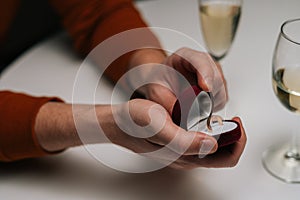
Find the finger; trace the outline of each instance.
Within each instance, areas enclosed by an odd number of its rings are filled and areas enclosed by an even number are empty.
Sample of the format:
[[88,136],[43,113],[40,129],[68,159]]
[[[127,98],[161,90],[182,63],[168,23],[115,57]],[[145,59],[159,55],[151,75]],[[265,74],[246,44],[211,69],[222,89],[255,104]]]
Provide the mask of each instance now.
[[223,153],[224,156],[215,156],[215,154],[207,156],[203,158],[199,158],[198,156],[194,155],[184,155],[182,156],[174,162],[172,163],[172,167],[173,165],[180,169],[192,169],[201,167],[210,168],[225,168],[232,167],[231,160],[226,159],[225,156],[226,156],[230,155],[227,153]]
[[[220,64],[214,62],[210,55],[205,53],[186,48],[182,48],[176,52],[172,55],[170,61],[172,66],[189,80],[189,82],[193,84],[195,82],[201,88],[206,91],[211,91],[216,101],[222,101],[227,99],[227,91],[226,84],[222,70]],[[217,94],[221,89],[225,96],[219,96],[223,99],[219,100]]]
[[124,145],[124,147],[126,147],[130,149],[134,152],[141,155],[142,156],[149,158],[158,162],[164,165],[165,166],[169,166],[181,156],[175,152],[163,146],[161,146],[143,139],[132,139],[129,145]]
[[180,169],[191,169],[199,167],[214,168],[218,168],[233,167],[237,164],[245,146],[247,138],[246,137],[245,131],[239,118],[232,118],[240,124],[242,135],[239,141],[238,141],[233,145],[223,148],[220,149],[216,152],[203,158],[199,158],[198,156],[192,155],[183,155],[172,164],[171,167],[174,167]]
[[[140,154],[141,155],[152,159],[172,168],[179,169],[192,169],[199,166],[193,162],[186,161],[184,158],[188,156],[183,156],[169,149],[164,146],[158,145],[154,143],[147,141],[141,145],[140,144],[138,148],[141,150],[135,152]],[[188,157],[197,157],[193,155]]]
[[218,90],[216,94],[214,94],[214,112],[218,111],[225,107],[226,104],[228,100],[228,97],[226,91],[223,86],[223,89],[221,88]]
[[182,162],[181,160],[178,160],[169,165],[169,167],[177,170],[190,170],[198,167],[191,163]]
[[201,53],[193,50],[189,52],[188,52],[185,59],[189,62],[191,66],[192,66],[191,71],[196,73],[197,77],[197,82],[198,84],[203,90],[208,91],[213,91],[214,89],[213,87],[215,79],[215,70],[212,68],[215,68],[214,63],[211,59],[209,55],[205,53]]
[[237,157],[240,157],[242,153],[243,152],[247,141],[247,137],[245,131],[245,130],[242,123],[240,118],[238,117],[234,117],[233,120],[239,123],[241,130],[241,137],[234,145],[233,151]]
[[222,148],[215,153],[215,154],[208,156],[201,161],[199,161],[201,165],[209,167],[231,167],[235,166],[238,162],[244,150],[246,143],[247,139],[244,128],[240,119],[241,118],[236,117],[232,119],[240,124],[241,132],[241,137],[238,141],[233,144],[226,147]]
[[214,71],[211,66],[214,63],[209,55],[209,54],[193,50],[194,49],[185,48],[181,48],[172,55],[171,64],[173,66],[180,72],[186,70],[197,75],[197,80],[198,84],[203,90],[208,91],[212,90],[213,89],[208,87],[212,87],[212,84],[214,76]]
[[139,147],[141,147],[141,151],[135,153],[139,153],[144,156],[157,160],[166,164],[169,163],[169,164],[176,160],[180,157],[180,155],[173,151],[167,148],[166,147],[155,143],[147,140],[144,140],[144,143]]
[[233,118],[233,120],[239,123],[241,128],[241,138],[234,144],[227,147],[224,147],[218,150],[216,153],[212,154],[200,159],[199,157],[195,156],[193,156],[185,155],[179,158],[176,162],[180,163],[182,167],[189,168],[205,167],[210,168],[216,168],[233,167],[237,164],[240,158],[242,153],[244,150],[247,139],[244,128],[243,127],[240,118]]
[[177,162],[182,166],[184,166],[189,169],[202,167],[209,168],[225,168],[232,167],[236,164],[230,159],[226,158],[226,156],[230,156],[229,153],[226,152],[222,154],[222,157],[217,151],[217,153],[210,155],[207,156],[203,158],[199,158],[198,156],[192,155],[185,155],[183,156],[175,162]]
[[147,95],[148,93],[147,97],[148,99],[153,101],[161,105],[167,110],[170,115],[172,112],[173,107],[176,101],[176,98],[173,92],[172,92],[167,88],[157,84],[153,84],[148,90]]
[[198,155],[199,153],[204,154],[209,154],[214,153],[217,149],[217,142],[214,138],[203,133],[197,132],[188,132],[172,123],[167,126],[164,127],[161,132],[150,138],[148,140],[165,146],[175,152],[182,155]]
[[212,92],[215,97],[217,95],[215,94],[221,90],[224,91],[225,94],[227,94],[226,82],[221,68],[216,65],[216,64],[210,56],[211,55],[202,53],[202,57],[198,56],[194,58],[196,59],[193,61],[192,59],[191,63],[194,67],[196,71],[198,84],[203,90]]

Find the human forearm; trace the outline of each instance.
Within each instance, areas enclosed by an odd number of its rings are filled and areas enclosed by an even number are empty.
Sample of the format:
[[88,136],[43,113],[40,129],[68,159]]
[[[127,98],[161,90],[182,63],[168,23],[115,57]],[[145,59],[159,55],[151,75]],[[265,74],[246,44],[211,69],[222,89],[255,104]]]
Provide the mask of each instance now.
[[73,119],[72,110],[72,106],[67,104],[61,103],[49,102],[41,107],[36,118],[35,127],[35,133],[38,140],[40,144],[45,150],[50,152],[62,150],[72,146],[76,146],[81,144],[80,140],[76,132],[75,124]]
[[[102,143],[108,141],[105,137],[113,138],[116,133],[120,132],[115,123],[112,112],[112,106],[108,105],[74,105],[61,103],[50,102],[42,106],[37,116],[35,124],[35,133],[41,146],[48,152],[59,151],[71,147],[78,146],[84,144]],[[102,130],[96,128],[99,122]]]
[[24,94],[7,91],[0,91],[0,157],[0,161],[13,161],[28,158],[39,157],[44,156],[50,153],[41,148],[38,142],[34,132],[34,124],[36,116],[40,109],[43,105],[49,102],[63,102],[59,99],[54,97],[35,97]]
[[130,69],[143,64],[152,63],[162,63],[166,57],[166,54],[160,49],[156,49],[147,48],[136,51],[134,54],[133,54],[130,61],[129,66]]
[[[123,104],[115,105],[70,105],[62,103],[47,103],[39,111],[36,122],[36,133],[42,147],[46,150],[51,151],[55,151],[82,144],[81,141],[85,144],[108,142],[109,141],[127,148],[137,153],[146,153],[147,157],[152,158],[166,165],[181,169],[188,169],[202,166],[207,167],[225,167],[232,166],[236,164],[243,150],[246,141],[244,132],[242,128],[243,138],[234,146],[235,152],[227,151],[218,152],[214,155],[217,149],[217,142],[214,138],[199,132],[187,132],[174,124],[164,108],[159,105],[147,100],[134,99]],[[200,159],[194,155],[200,155],[204,156],[211,153],[213,155]],[[80,134],[87,134],[80,138],[76,133],[81,130]],[[102,130],[100,133],[98,127],[100,125]],[[103,139],[104,134],[109,140]],[[162,147],[165,151],[158,152]],[[205,145],[205,149],[201,149],[202,145]],[[50,120],[48,116],[52,116]]]

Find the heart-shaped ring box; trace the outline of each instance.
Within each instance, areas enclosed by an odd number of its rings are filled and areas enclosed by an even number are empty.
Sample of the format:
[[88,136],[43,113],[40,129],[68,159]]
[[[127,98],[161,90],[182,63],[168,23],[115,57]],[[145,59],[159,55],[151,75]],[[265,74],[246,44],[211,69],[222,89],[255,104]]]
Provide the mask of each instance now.
[[[200,123],[199,117],[204,110],[208,110],[207,108],[211,109],[212,103],[209,95],[203,91],[197,86],[193,86],[184,90],[179,97],[174,105],[172,113],[172,118],[174,123],[188,131],[195,131],[204,133],[214,137],[217,139],[219,147],[223,147],[234,143],[240,139],[241,135],[241,130],[240,126],[236,121],[230,120],[224,120],[222,125],[217,122],[211,123],[212,130],[208,130],[206,126],[206,120],[202,120]],[[199,122],[191,127],[188,125],[194,122]]]

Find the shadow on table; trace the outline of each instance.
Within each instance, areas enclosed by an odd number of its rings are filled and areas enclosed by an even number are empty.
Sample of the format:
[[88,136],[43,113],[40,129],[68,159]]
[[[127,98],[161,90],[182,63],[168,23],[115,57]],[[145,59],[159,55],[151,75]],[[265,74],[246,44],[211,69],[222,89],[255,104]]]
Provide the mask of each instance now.
[[24,186],[30,195],[30,190],[35,191],[42,190],[50,193],[50,194],[74,197],[81,199],[107,199],[156,200],[180,200],[184,199],[189,200],[214,200],[219,199],[210,193],[209,188],[206,188],[205,183],[201,183],[200,178],[190,171],[180,171],[167,168],[155,172],[140,174],[132,174],[115,171],[97,163],[85,165],[84,159],[71,156],[56,156],[47,158],[26,160],[13,163],[0,163],[0,182],[5,185],[5,181],[15,186],[17,192],[19,187],[23,190]]

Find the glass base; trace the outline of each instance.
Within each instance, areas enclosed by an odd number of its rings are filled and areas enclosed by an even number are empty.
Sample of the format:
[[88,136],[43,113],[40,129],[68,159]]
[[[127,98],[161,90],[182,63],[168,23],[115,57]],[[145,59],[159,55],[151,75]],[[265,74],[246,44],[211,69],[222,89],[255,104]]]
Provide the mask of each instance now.
[[263,165],[268,172],[273,176],[285,182],[290,183],[300,183],[300,156],[298,152],[299,151],[291,151],[291,146],[288,144],[286,144],[281,146],[279,145],[275,145],[265,151],[262,158]]

